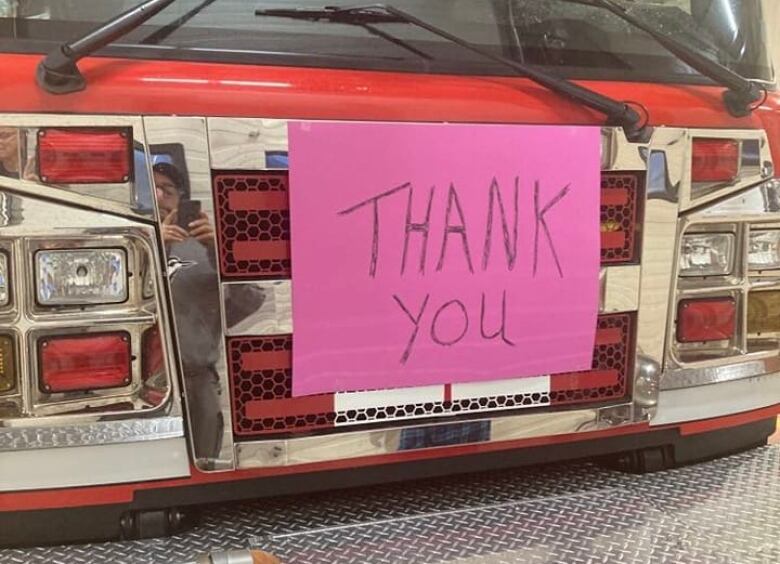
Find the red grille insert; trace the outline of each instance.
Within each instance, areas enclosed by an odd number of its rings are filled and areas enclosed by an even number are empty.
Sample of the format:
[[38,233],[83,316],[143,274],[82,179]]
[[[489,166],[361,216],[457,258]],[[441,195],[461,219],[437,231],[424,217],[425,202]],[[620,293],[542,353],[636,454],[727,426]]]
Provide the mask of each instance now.
[[326,395],[292,398],[292,375],[291,371],[292,355],[292,336],[288,336],[233,338],[228,340],[229,371],[233,406],[233,428],[236,436],[248,436],[266,433],[293,431],[302,431],[332,426],[335,419],[333,395]]
[[472,398],[453,401],[443,396],[442,401],[416,405],[403,405],[335,412],[333,394],[326,394],[293,398],[291,393],[292,379],[291,367],[292,336],[232,338],[228,340],[229,368],[233,406],[234,433],[241,437],[272,433],[298,432],[332,427],[336,424],[374,423],[399,418],[453,415],[470,412],[484,412],[506,408],[530,408],[547,405],[557,405],[601,402],[619,399],[627,395],[632,371],[633,316],[629,313],[599,317],[591,371],[551,376],[549,394],[523,394],[512,396]]
[[637,257],[637,227],[640,180],[644,174],[632,172],[607,172],[602,174],[601,183],[601,264],[613,264],[634,262]]
[[288,277],[290,273],[290,240],[288,178],[286,170],[272,172],[214,173],[213,184],[220,255],[220,265],[223,278],[243,278]]
[[550,403],[554,405],[608,401],[626,396],[629,389],[629,377],[632,373],[633,363],[633,314],[618,314],[617,315],[601,316],[599,319],[591,371],[566,374],[551,375]]

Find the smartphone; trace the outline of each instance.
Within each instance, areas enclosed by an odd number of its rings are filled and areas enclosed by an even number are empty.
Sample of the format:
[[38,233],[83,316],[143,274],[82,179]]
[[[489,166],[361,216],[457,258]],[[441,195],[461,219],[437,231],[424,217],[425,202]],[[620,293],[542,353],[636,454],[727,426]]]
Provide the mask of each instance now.
[[188,232],[189,229],[189,224],[200,217],[201,209],[201,202],[198,200],[182,200],[179,204],[177,212],[177,224]]

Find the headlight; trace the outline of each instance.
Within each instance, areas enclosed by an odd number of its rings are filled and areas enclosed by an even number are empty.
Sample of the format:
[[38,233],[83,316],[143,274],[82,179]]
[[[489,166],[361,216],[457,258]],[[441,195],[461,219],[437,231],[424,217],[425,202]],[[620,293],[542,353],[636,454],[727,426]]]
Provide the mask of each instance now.
[[697,233],[684,235],[682,241],[679,267],[681,276],[723,276],[731,273],[734,261],[735,241],[735,235],[730,233]]
[[767,230],[765,231],[752,231],[750,235],[749,244],[749,268],[752,270],[769,270],[780,269],[780,230]]
[[42,250],[36,253],[37,293],[38,302],[42,305],[87,305],[121,303],[128,299],[126,255],[122,249],[78,249],[76,250]]

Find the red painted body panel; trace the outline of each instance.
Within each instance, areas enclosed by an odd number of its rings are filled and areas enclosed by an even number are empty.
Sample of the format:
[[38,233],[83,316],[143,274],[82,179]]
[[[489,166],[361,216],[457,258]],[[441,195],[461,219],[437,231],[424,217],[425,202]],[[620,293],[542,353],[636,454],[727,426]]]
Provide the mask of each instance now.
[[[457,76],[242,65],[101,58],[94,57],[81,61],[80,66],[88,82],[87,90],[69,95],[50,95],[35,85],[34,74],[40,55],[3,55],[3,85],[0,94],[0,112],[57,112],[131,114],[161,114],[293,118],[533,123],[602,124],[604,117],[523,78]],[[665,126],[761,128],[761,120],[755,115],[743,118],[730,117],[721,102],[722,87],[589,81],[581,83],[608,96],[639,103],[648,110],[652,124]]]

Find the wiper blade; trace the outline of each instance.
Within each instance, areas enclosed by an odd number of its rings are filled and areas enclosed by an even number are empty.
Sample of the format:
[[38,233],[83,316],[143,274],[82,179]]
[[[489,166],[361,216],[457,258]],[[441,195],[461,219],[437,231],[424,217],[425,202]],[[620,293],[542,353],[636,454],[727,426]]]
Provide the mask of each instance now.
[[63,94],[83,90],[86,86],[86,82],[77,65],[80,60],[135,29],[177,0],[147,0],[141,4],[124,12],[81,37],[56,47],[38,65],[36,77],[39,86],[50,93]]
[[744,77],[722,64],[689,47],[683,43],[652,26],[630,13],[628,9],[611,0],[563,0],[568,2],[588,5],[605,9],[635,27],[645,32],[678,58],[695,70],[728,89],[723,95],[724,103],[731,114],[736,117],[743,117],[749,114],[756,108],[755,104],[764,98],[764,90],[754,82]]
[[578,102],[607,116],[607,124],[623,126],[627,139],[638,142],[647,142],[651,132],[637,111],[627,104],[566,80],[490,51],[395,7],[384,4],[350,7],[326,7],[311,9],[304,8],[292,9],[257,9],[255,15],[281,17],[309,21],[323,21],[364,26],[368,24],[402,23],[411,24],[511,69],[517,74],[530,79],[538,84]]

